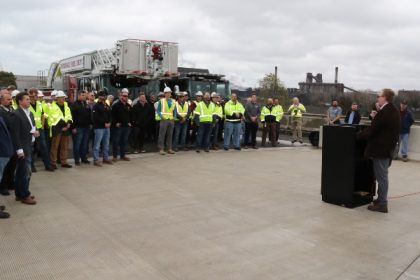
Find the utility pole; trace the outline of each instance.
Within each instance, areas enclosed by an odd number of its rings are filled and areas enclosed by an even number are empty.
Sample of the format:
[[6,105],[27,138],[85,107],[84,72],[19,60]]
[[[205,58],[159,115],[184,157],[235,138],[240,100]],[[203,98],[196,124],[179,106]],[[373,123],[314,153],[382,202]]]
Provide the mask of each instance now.
[[278,76],[277,71],[277,66],[275,66],[275,72],[274,87],[274,96],[278,95],[277,94],[277,84],[278,86],[277,78],[277,74]]

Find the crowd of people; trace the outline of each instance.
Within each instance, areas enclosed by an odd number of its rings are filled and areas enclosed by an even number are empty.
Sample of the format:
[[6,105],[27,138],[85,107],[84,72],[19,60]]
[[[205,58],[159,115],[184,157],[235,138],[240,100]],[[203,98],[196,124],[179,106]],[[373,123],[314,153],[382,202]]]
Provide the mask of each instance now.
[[[88,157],[90,149],[94,166],[112,165],[118,161],[130,161],[126,154],[129,146],[137,153],[145,153],[145,141],[152,141],[156,143],[160,155],[173,154],[180,151],[195,150],[197,153],[220,149],[220,142],[224,150],[248,148],[258,149],[256,138],[261,123],[262,133],[261,146],[266,146],[267,138],[273,148],[279,142],[280,122],[286,112],[290,117],[290,125],[292,133],[291,143],[302,142],[302,118],[306,110],[297,97],[292,99],[292,103],[285,112],[277,99],[268,98],[264,106],[258,105],[256,93],[250,95],[244,107],[233,92],[226,102],[215,92],[195,92],[195,100],[190,101],[188,93],[180,91],[174,93],[168,86],[156,96],[147,96],[141,91],[134,100],[129,100],[129,92],[126,88],[120,91],[117,99],[103,90],[96,93],[83,90],[78,92],[76,101],[70,102],[63,91],[53,91],[47,97],[35,87],[21,93],[12,86],[0,90],[0,136],[2,140],[0,146],[0,195],[10,195],[9,189],[15,189],[16,200],[29,205],[36,205],[36,200],[29,190],[29,183],[32,172],[36,172],[35,159],[40,156],[46,171],[53,172],[58,168],[73,168],[68,161],[70,138],[72,139],[72,150],[75,165],[90,164]],[[340,123],[343,111],[334,100],[327,114],[327,122],[332,125]],[[355,124],[360,122],[360,115],[355,102],[345,118],[346,123]],[[402,152],[406,153],[406,138],[402,132]],[[8,214],[0,206],[0,217],[7,218]]]

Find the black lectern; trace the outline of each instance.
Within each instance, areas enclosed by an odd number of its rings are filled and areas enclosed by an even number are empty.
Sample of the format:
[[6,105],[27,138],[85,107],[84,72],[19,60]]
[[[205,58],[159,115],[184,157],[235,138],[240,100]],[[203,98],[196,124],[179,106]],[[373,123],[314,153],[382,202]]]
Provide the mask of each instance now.
[[323,126],[322,166],[321,187],[322,201],[330,203],[340,205],[351,208],[363,205],[368,204],[372,201],[375,194],[375,180],[372,161],[364,158],[363,155],[366,144],[364,141],[356,141],[356,133],[366,128],[364,125],[341,125],[337,126]]

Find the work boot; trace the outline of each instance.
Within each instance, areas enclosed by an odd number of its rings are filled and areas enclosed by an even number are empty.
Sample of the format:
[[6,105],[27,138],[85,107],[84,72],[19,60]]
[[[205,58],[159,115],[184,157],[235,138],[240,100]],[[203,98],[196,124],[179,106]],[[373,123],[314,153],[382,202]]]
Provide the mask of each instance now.
[[175,154],[175,153],[171,148],[169,151],[168,149],[168,154]]
[[367,207],[368,210],[378,212],[384,213],[388,213],[388,208],[386,203],[373,202],[372,204]]
[[67,163],[61,164],[61,167],[64,168],[72,168],[72,165],[68,164],[69,163]]
[[4,196],[9,196],[10,194],[9,190],[7,188],[4,188],[0,189],[0,194]]
[[165,155],[167,153],[163,150],[160,150],[159,154],[161,155]]
[[10,214],[6,212],[2,211],[0,211],[0,219],[6,219],[10,217]]
[[402,157],[402,161],[405,162],[409,161],[408,160],[407,155],[403,155]]
[[118,158],[117,157],[113,157],[112,161],[115,162],[119,161],[118,160]]
[[87,159],[82,159],[81,162],[85,164],[90,164],[90,161]]
[[101,167],[102,167],[102,164],[98,161],[94,161],[94,166]]
[[130,158],[129,158],[125,156],[120,158],[120,159],[124,161],[130,161]]
[[109,160],[103,160],[103,164],[113,165],[113,162]]

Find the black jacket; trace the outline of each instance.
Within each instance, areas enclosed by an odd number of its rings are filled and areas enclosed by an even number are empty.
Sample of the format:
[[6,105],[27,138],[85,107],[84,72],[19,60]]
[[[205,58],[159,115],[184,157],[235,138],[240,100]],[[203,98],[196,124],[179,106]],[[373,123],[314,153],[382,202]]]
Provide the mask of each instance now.
[[0,140],[1,138],[0,145],[0,157],[10,158],[13,154],[14,153],[14,149],[11,136],[9,129],[6,124],[6,123],[1,115],[0,116]]
[[363,139],[367,140],[367,145],[365,151],[365,156],[368,158],[373,158],[380,159],[391,158],[399,138],[400,120],[400,114],[393,104],[388,103],[377,113],[372,122],[370,127],[364,130],[357,135],[359,139]]
[[[356,110],[354,115],[352,124],[359,124],[361,119],[361,115],[360,115],[359,111]],[[345,118],[345,123],[347,124],[349,120],[350,115],[352,111],[348,111]]]
[[92,122],[92,112],[90,108],[86,102],[84,101],[75,101],[71,106],[71,110],[73,122],[73,127],[79,127],[86,128],[90,126]]
[[148,125],[153,120],[154,116],[154,107],[153,107],[148,103],[147,102],[143,105],[139,102],[137,102],[133,107],[131,111],[131,116],[132,124],[135,126],[140,127],[144,127]]
[[20,107],[12,113],[11,122],[12,126],[13,126],[11,130],[12,140],[14,147],[15,151],[22,149],[25,155],[30,155],[31,152],[32,140],[31,128],[36,126],[35,125],[33,114],[31,112],[30,115],[32,126],[25,112]]
[[124,104],[120,101],[118,99],[112,106],[112,124],[113,128],[118,123],[122,124],[119,126],[123,127],[127,127],[130,122],[131,107],[128,103]]
[[93,107],[92,113],[93,117],[93,128],[96,129],[100,129],[105,128],[105,123],[111,123],[112,119],[111,112],[111,108],[106,104],[98,102]]

